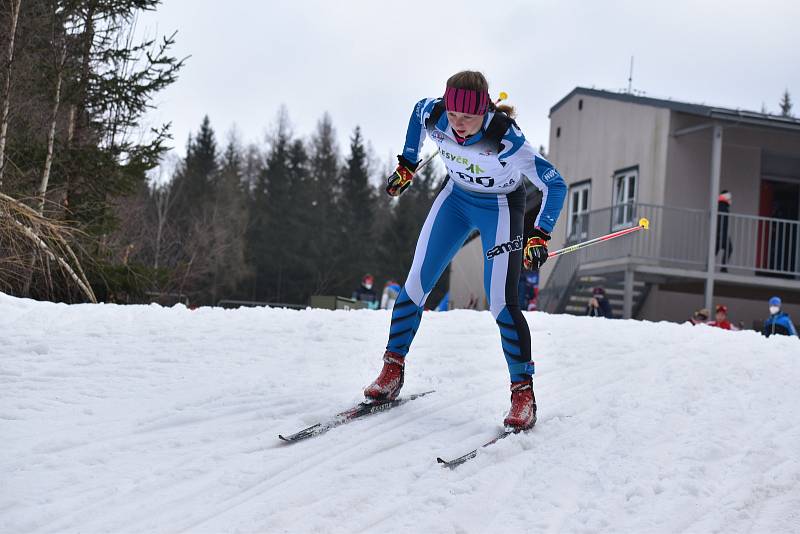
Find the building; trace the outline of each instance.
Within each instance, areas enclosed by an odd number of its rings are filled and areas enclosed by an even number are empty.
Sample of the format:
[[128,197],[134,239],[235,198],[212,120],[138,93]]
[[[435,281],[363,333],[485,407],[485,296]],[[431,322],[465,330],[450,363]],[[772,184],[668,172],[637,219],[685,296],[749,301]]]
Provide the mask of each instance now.
[[[578,87],[552,107],[548,157],[569,184],[569,195],[551,242],[551,250],[636,224],[642,216],[650,219],[650,230],[593,246],[548,262],[542,270],[539,309],[550,312],[582,313],[593,286],[605,286],[618,317],[683,321],[697,308],[727,304],[732,322],[742,322],[745,328],[757,327],[767,314],[766,300],[773,294],[782,296],[788,313],[800,320],[800,119],[707,106]],[[469,271],[483,268],[475,259],[476,242],[467,244],[454,261],[451,276],[458,285]],[[726,189],[733,195],[730,213],[718,214],[718,194]],[[458,307],[463,301],[451,278],[451,296]],[[462,283],[474,291],[475,282]]]

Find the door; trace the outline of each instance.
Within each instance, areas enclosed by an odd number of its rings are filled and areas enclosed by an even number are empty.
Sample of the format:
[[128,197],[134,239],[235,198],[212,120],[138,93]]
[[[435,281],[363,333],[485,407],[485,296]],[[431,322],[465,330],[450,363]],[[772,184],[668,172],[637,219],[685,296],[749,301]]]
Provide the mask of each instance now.
[[769,221],[763,221],[759,222],[757,264],[759,268],[790,274],[796,272],[798,268],[798,229],[800,218],[800,182],[792,180],[770,179],[762,179],[760,195],[759,215],[773,219]]

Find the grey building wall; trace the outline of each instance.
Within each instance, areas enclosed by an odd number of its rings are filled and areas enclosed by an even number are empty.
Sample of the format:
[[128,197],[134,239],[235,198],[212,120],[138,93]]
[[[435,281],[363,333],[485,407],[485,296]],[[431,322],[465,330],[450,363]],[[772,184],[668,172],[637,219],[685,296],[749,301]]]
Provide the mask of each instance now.
[[474,309],[483,310],[488,309],[487,300],[483,286],[483,255],[480,238],[475,238],[459,250],[451,263],[450,272],[450,308],[472,308],[474,303]]
[[[554,164],[569,185],[591,180],[590,210],[611,206],[613,199],[613,176],[615,171],[636,165],[639,169],[636,198],[639,203],[663,204],[670,117],[670,110],[577,94],[551,114],[551,122],[548,159]],[[565,244],[568,210],[566,203],[549,243],[551,249],[561,248]],[[546,263],[541,273],[541,284],[545,285],[556,262]]]

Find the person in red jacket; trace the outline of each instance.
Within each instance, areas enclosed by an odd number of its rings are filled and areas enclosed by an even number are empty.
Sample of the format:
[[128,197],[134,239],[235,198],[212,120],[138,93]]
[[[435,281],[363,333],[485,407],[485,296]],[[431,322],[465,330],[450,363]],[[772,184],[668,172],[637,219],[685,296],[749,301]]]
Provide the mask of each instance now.
[[729,330],[738,330],[730,322],[728,319],[727,314],[728,311],[727,306],[720,304],[716,306],[715,320],[707,323],[709,326],[713,326],[724,329]]

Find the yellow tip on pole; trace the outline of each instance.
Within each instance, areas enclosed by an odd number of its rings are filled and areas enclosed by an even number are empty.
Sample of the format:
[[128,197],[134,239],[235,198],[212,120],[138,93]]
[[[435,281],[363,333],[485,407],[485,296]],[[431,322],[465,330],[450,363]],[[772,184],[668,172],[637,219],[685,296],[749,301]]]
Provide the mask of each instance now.
[[649,229],[649,220],[646,218],[641,218],[639,221],[639,226],[645,229]]
[[498,102],[505,100],[508,98],[508,94],[506,92],[502,91],[499,93],[499,97],[497,101]]

